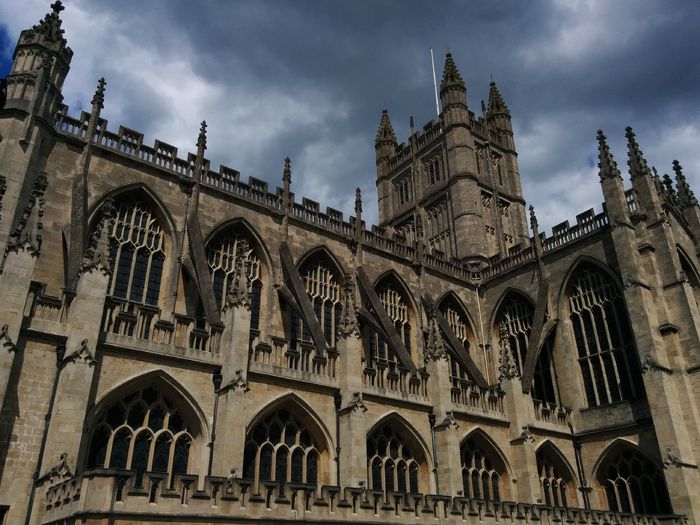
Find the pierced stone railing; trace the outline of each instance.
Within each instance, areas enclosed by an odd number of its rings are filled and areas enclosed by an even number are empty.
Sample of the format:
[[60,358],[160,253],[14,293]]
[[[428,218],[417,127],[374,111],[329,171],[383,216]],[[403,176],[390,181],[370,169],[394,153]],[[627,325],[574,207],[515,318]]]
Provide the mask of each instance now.
[[45,494],[42,523],[72,522],[77,517],[97,513],[103,520],[121,522],[169,521],[176,515],[178,522],[233,522],[257,520],[283,522],[385,523],[392,522],[415,524],[431,521],[450,524],[470,523],[526,525],[532,523],[563,523],[625,525],[687,524],[687,518],[679,515],[643,515],[506,501],[494,502],[455,496],[395,492],[385,493],[360,487],[317,486],[298,483],[260,482],[257,488],[251,480],[208,476],[204,478],[202,491],[197,475],[176,475],[170,484],[163,482],[163,474],[146,472],[141,483],[137,483],[137,475],[129,471],[91,471],[78,478],[49,488]]
[[60,297],[50,296],[45,293],[45,286],[37,282],[32,282],[29,291],[26,309],[24,315],[31,318],[60,323],[65,323],[68,316],[70,305],[74,297],[74,293],[63,291]]
[[505,392],[497,386],[493,387],[485,388],[479,386],[474,382],[467,379],[456,378],[452,378],[451,398],[453,403],[458,406],[460,405],[468,408],[487,413],[495,413],[505,415],[504,402]]
[[303,341],[297,342],[297,346],[293,349],[289,348],[286,339],[272,338],[272,344],[259,343],[256,337],[251,344],[252,352],[252,362],[259,365],[279,368],[332,379],[337,378],[337,362],[338,354],[336,348],[328,348],[324,354],[320,355],[314,344]]
[[533,403],[536,420],[563,426],[568,426],[571,421],[571,409],[554,403],[549,403],[539,400],[533,399]]
[[366,388],[375,388],[380,393],[385,391],[405,395],[412,395],[427,399],[428,397],[428,384],[429,374],[422,370],[413,374],[407,369],[395,362],[382,359],[374,359],[369,366],[364,368],[363,373],[363,381]]

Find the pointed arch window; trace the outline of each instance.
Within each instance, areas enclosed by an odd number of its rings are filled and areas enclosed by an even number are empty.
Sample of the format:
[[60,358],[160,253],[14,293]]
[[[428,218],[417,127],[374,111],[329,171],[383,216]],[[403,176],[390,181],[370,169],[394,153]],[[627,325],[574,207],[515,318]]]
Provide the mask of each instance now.
[[[504,300],[496,323],[496,327],[505,326],[511,352],[519,373],[522,374],[528,350],[528,342],[532,329],[534,314],[534,307],[529,301],[516,294],[512,294]],[[532,398],[549,403],[559,404],[556,375],[553,356],[553,337],[548,337],[540,351],[535,366],[531,391]]]
[[417,446],[410,444],[390,425],[386,423],[377,428],[368,436],[367,443],[368,477],[370,488],[374,490],[382,490],[386,497],[393,492],[410,493],[420,493],[421,468],[422,458],[418,453]]
[[323,449],[308,427],[288,409],[281,409],[272,413],[257,423],[247,436],[244,454],[243,477],[254,480],[256,484],[261,481],[270,481],[300,483],[315,485],[322,481],[320,477],[321,460]]
[[92,469],[110,468],[135,470],[138,484],[142,481],[144,472],[149,471],[168,473],[170,476],[188,473],[191,458],[190,451],[197,433],[196,427],[183,416],[170,398],[155,388],[147,387],[120,400],[110,406],[101,413],[92,431],[87,459],[87,468]]
[[433,185],[441,180],[441,171],[440,160],[438,156],[434,156],[425,163],[424,168],[426,174],[427,172],[428,181],[429,185]]
[[227,232],[215,239],[207,248],[207,255],[215,298],[219,308],[223,308],[226,296],[230,291],[233,284],[237,264],[243,264],[247,268],[251,291],[250,307],[251,311],[251,329],[259,330],[260,309],[262,293],[261,264],[247,237],[238,233]]
[[471,499],[482,499],[488,501],[501,501],[503,497],[502,479],[505,479],[505,467],[494,451],[492,446],[486,443],[484,439],[477,435],[472,435],[466,438],[460,448],[461,465],[464,495]]
[[[341,310],[342,290],[334,272],[330,269],[330,265],[325,260],[312,260],[303,266],[300,273],[305,286],[306,291],[310,298],[316,315],[325,336],[327,342],[330,347],[335,347],[337,342],[337,330],[340,318]],[[292,309],[290,348],[295,349],[302,341],[311,342],[311,336],[307,326],[296,312]]]
[[[377,294],[389,318],[393,323],[408,353],[411,354],[411,323],[410,310],[405,299],[393,282],[378,287]],[[369,358],[371,368],[375,368],[378,363],[382,367],[388,367],[393,370],[399,362],[394,352],[390,347],[386,338],[368,325],[364,326],[364,339],[366,350],[366,354]]]
[[639,365],[633,341],[633,337],[623,297],[620,290],[607,273],[592,266],[587,266],[580,269],[573,278],[569,290],[570,319],[573,327],[581,373],[589,406],[598,406],[639,397],[642,393]]
[[568,469],[549,447],[547,443],[539,448],[536,454],[538,472],[543,502],[550,507],[568,507],[569,503],[568,498],[573,496],[573,479]]
[[[473,339],[473,334],[468,320],[463,310],[452,297],[447,297],[440,302],[439,309],[445,319],[451,328],[453,333],[462,344],[464,349],[468,354],[470,351],[470,339]],[[465,368],[461,364],[452,351],[447,353],[450,363],[450,373],[452,386],[457,389],[462,390],[462,385],[471,383],[472,379]]]
[[111,244],[112,275],[109,290],[110,295],[139,303],[158,305],[162,274],[165,260],[164,243],[164,233],[159,221],[150,208],[142,201],[124,200],[117,205],[117,212],[110,236]]
[[662,472],[654,462],[650,459],[631,447],[625,447],[606,462],[600,466],[598,479],[607,500],[608,509],[614,511],[648,514],[671,513],[671,508],[669,496]]

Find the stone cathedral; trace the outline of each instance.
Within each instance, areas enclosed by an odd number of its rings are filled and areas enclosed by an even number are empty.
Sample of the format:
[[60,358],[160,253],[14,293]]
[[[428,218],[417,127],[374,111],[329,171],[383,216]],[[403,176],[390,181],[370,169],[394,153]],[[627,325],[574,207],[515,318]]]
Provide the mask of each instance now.
[[61,1],[36,25],[21,32],[0,99],[0,518],[1,524],[185,524],[302,523],[503,524],[558,523],[613,524],[700,523],[700,260],[700,208],[677,160],[662,177],[648,165],[630,127],[624,178],[600,130],[597,135],[602,211],[587,210],[543,233],[522,192],[510,111],[494,82],[480,116],[469,110],[466,87],[453,57],[447,54],[440,86],[441,114],[399,145],[387,111],[382,112],[375,144],[380,225],[365,225],[360,190],[352,217],[293,193],[292,163],[280,160],[280,188],[222,165],[215,170],[206,155],[206,126],[203,122],[192,154],[164,142],[145,144],[141,133],[101,118],[107,85],[100,78],[89,111],[71,114],[61,94],[72,56],[61,28]]

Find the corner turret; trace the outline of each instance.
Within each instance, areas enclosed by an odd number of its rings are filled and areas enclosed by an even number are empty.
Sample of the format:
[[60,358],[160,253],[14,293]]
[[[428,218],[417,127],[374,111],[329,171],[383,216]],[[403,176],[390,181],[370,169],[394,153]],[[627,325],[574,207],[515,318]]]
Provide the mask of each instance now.
[[380,223],[383,224],[388,221],[392,213],[391,192],[391,184],[389,180],[390,168],[390,159],[396,156],[397,140],[387,110],[383,109],[375,141],[377,180],[377,185],[379,216]]
[[56,0],[51,6],[52,11],[46,15],[38,24],[21,32],[13,57],[13,64],[7,79],[7,99],[5,107],[18,109],[44,116],[51,116],[58,110],[62,100],[61,90],[69,69],[73,53],[63,35],[62,22],[59,14],[64,8],[60,0]]

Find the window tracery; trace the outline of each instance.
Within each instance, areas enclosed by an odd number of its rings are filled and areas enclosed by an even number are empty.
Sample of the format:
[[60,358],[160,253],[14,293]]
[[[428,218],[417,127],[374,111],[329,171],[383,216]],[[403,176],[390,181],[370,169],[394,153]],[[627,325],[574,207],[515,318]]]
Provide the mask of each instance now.
[[[329,265],[324,260],[315,260],[306,264],[300,273],[307,293],[311,300],[315,313],[326,338],[328,345],[332,347],[336,347],[338,325],[341,313],[341,301],[342,297],[341,287]],[[312,341],[308,328],[296,312],[292,309],[290,348],[295,349],[301,341]]]
[[223,308],[226,296],[230,291],[235,279],[236,264],[242,263],[247,270],[251,288],[250,308],[251,312],[251,329],[255,330],[259,329],[259,324],[262,288],[261,269],[261,264],[247,237],[238,233],[229,232],[220,236],[207,247],[207,254],[214,294],[219,308]]
[[593,267],[585,267],[578,271],[572,281],[569,292],[570,319],[572,324],[578,353],[578,359],[589,406],[597,406],[638,397],[641,393],[639,365],[623,297],[618,287],[606,273]]
[[424,167],[424,171],[428,177],[428,181],[429,185],[433,185],[441,180],[441,171],[440,160],[438,156],[434,156],[425,163]]
[[667,487],[662,473],[653,461],[630,447],[626,447],[599,469],[599,479],[606,497],[608,509],[614,511],[650,514],[669,513],[671,509]]
[[367,440],[368,476],[370,488],[376,490],[382,490],[386,496],[392,492],[415,493],[420,492],[420,463],[415,448],[408,443],[387,423],[372,431]]
[[127,299],[134,302],[154,305],[158,304],[161,281],[165,257],[164,246],[164,233],[156,217],[144,202],[132,200],[122,200],[117,207],[117,212],[110,237],[111,245],[113,270],[109,289],[112,296]]
[[495,458],[495,453],[486,446],[478,436],[470,436],[461,444],[460,451],[464,496],[473,499],[482,499],[488,501],[500,501],[502,497],[501,480],[505,473],[505,469],[500,460]]
[[554,458],[552,452],[548,450],[546,445],[539,448],[536,455],[538,473],[543,500],[546,505],[552,507],[568,507],[567,492],[570,486],[573,488],[573,482],[567,468],[562,468],[558,460]]
[[403,205],[411,201],[412,201],[412,187],[411,180],[409,175],[405,175],[396,179],[394,183],[394,191],[397,196],[398,204]]
[[288,409],[279,409],[261,420],[248,434],[244,452],[243,476],[256,482],[269,481],[315,484],[319,483],[321,448],[309,429]]
[[92,431],[86,468],[128,469],[137,471],[137,480],[142,479],[143,472],[150,471],[167,473],[171,476],[188,473],[190,458],[190,451],[196,431],[179,411],[171,399],[158,390],[148,387],[127,396],[113,404],[100,415]]

